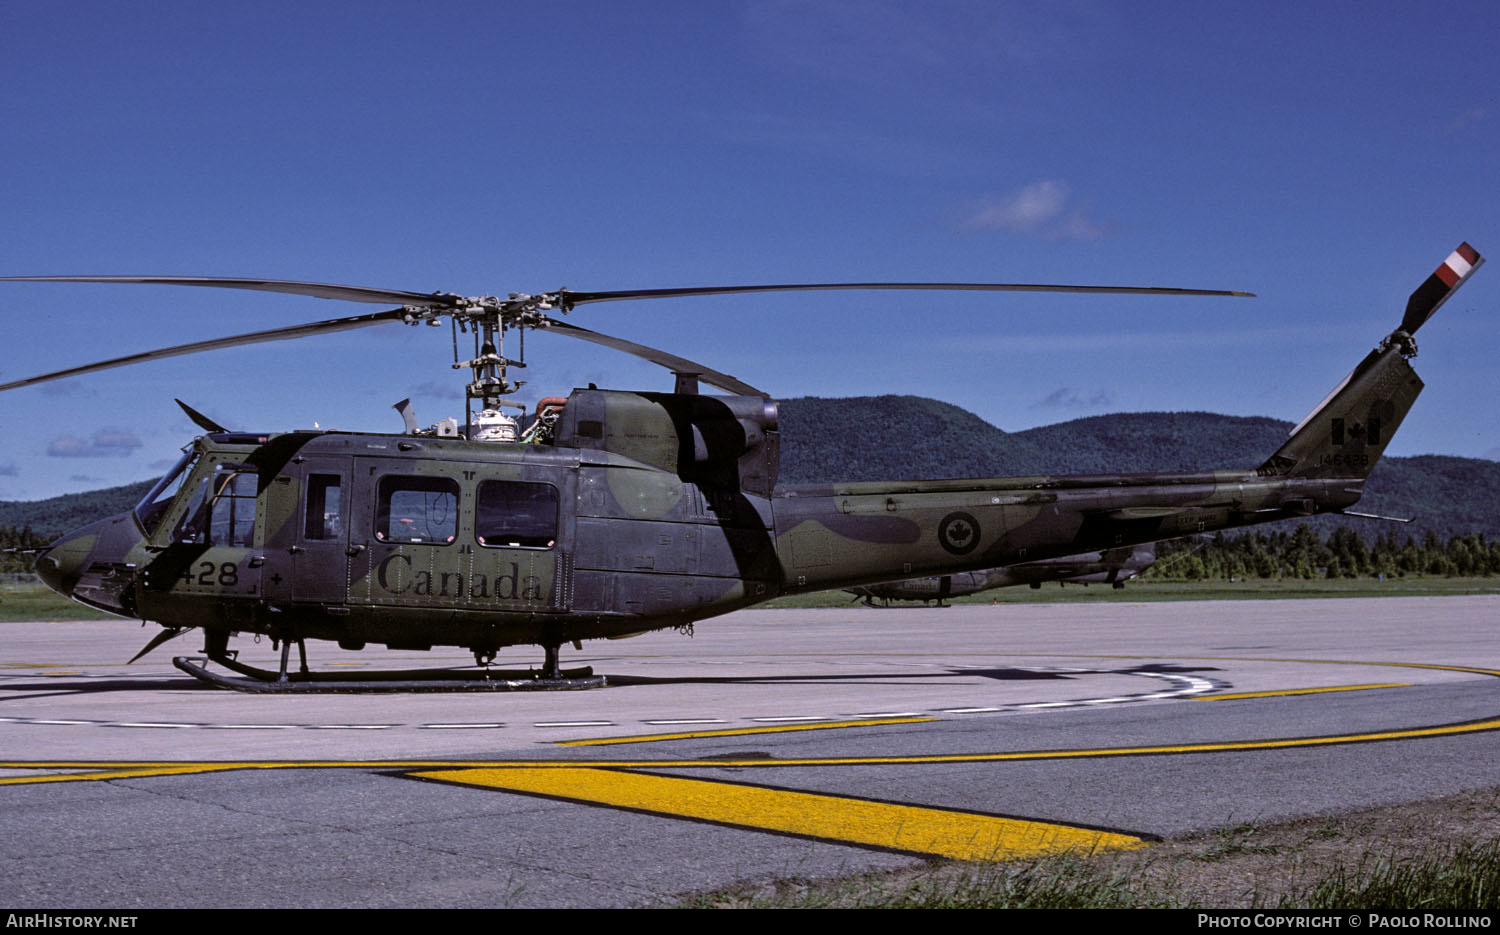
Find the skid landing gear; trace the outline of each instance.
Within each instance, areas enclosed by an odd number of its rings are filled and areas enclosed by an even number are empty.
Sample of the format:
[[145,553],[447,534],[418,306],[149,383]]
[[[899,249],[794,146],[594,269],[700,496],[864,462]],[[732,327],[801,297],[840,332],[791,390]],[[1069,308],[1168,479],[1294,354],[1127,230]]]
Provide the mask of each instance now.
[[[606,676],[594,675],[591,666],[563,670],[559,664],[557,643],[546,646],[542,670],[462,669],[429,669],[318,673],[308,670],[304,640],[281,639],[279,671],[274,672],[237,661],[237,652],[228,650],[228,631],[206,631],[203,656],[174,657],[174,667],[214,687],[250,693],[343,693],[574,690],[604,687],[607,683]],[[300,665],[297,672],[288,672],[292,642],[297,643]],[[210,660],[241,675],[237,677],[208,670]]]

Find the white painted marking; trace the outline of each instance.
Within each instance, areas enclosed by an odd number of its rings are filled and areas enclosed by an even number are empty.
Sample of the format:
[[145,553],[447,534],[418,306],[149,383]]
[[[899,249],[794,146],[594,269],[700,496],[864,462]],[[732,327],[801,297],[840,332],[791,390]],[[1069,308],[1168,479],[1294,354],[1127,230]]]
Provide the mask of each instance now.
[[30,723],[37,724],[60,725],[86,725],[94,722],[83,720],[57,719],[33,719]]
[[380,730],[387,729],[397,725],[381,724],[369,724],[365,725],[355,724],[327,724],[325,725],[309,725],[309,729],[320,730],[318,729],[339,730]]
[[105,726],[140,728],[190,728],[197,725],[178,723],[149,722],[116,722]]
[[959,708],[937,709],[940,713],[962,714],[973,713],[992,713],[1004,710],[998,707],[975,707],[973,708]]
[[298,725],[282,724],[222,724],[218,725],[203,725],[211,729],[252,730],[274,730],[295,729]]
[[564,722],[534,722],[533,727],[588,727],[615,726],[613,722],[607,721],[566,721]]
[[504,723],[435,723],[419,725],[420,729],[498,729],[504,727]]

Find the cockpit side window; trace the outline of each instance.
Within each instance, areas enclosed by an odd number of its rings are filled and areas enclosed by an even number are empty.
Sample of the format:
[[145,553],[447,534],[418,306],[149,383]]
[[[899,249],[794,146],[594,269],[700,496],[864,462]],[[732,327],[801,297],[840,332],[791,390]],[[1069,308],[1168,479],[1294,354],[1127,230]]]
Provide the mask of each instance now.
[[218,464],[213,472],[202,479],[187,509],[172,534],[172,542],[238,547],[253,546],[257,488],[257,476],[253,467],[231,464]]

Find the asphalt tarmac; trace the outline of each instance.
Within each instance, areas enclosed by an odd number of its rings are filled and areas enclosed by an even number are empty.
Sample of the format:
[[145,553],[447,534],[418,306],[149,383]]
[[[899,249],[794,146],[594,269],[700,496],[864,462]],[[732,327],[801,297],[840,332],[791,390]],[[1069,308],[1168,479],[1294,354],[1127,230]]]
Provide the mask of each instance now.
[[[1093,848],[1148,847],[1158,838],[1244,823],[1319,815],[1500,785],[1499,597],[1122,604],[969,605],[945,608],[748,611],[700,623],[692,637],[670,631],[564,651],[564,665],[590,665],[613,682],[602,690],[537,693],[243,695],[206,687],[171,667],[171,656],[197,653],[200,637],[189,632],[128,667],[123,665],[152,634],[125,621],[0,624],[0,904],[27,909],[402,906],[632,906],[671,904],[680,894],[781,877],[819,877],[951,857],[974,860]],[[312,667],[345,670],[464,665],[463,653],[349,652],[311,644]],[[274,668],[271,645],[238,639],[242,659]],[[541,661],[537,650],[508,650],[497,663],[518,668]]]

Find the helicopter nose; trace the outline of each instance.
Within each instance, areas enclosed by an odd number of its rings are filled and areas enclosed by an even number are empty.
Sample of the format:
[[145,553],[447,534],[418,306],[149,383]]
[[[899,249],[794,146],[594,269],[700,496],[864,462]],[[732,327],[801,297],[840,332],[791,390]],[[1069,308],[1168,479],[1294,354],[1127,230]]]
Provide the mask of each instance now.
[[64,576],[61,560],[48,550],[39,555],[34,566],[34,571],[46,586],[55,591],[66,594],[63,582]]
[[92,524],[62,537],[38,557],[34,565],[36,574],[51,589],[65,596],[110,612],[129,616],[134,575],[133,566],[123,562],[135,537],[125,514]]
[[34,568],[35,572],[46,586],[65,596],[70,596],[84,568],[84,564],[93,542],[80,542],[77,537],[65,538],[57,542],[45,552],[38,556]]

